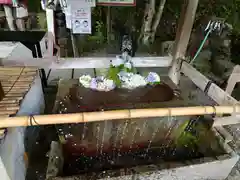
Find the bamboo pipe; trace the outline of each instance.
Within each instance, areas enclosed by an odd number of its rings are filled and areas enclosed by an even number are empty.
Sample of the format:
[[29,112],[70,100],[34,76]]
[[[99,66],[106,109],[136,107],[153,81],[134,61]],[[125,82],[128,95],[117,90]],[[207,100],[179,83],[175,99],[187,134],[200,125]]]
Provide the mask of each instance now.
[[24,126],[47,125],[54,124],[79,123],[87,122],[102,121],[108,120],[125,119],[143,118],[154,117],[175,116],[194,115],[217,114],[217,115],[221,114],[225,114],[240,113],[240,105],[236,106],[206,106],[188,107],[166,108],[144,109],[120,110],[109,111],[97,112],[90,112],[70,114],[64,114],[44,115],[26,116],[12,117],[0,116],[0,128]]

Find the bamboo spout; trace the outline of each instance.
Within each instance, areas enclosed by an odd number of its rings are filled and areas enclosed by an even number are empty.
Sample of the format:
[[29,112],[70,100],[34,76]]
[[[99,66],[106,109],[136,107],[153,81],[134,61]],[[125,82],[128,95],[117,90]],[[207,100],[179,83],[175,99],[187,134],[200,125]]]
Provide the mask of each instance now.
[[102,121],[121,119],[125,119],[144,118],[153,117],[176,116],[202,115],[213,114],[220,115],[225,114],[229,114],[240,113],[240,105],[233,106],[207,106],[187,107],[165,108],[143,109],[119,110],[110,111],[96,112],[77,113],[71,114],[65,114],[43,115],[28,116],[8,117],[0,116],[0,128],[12,127],[23,126],[28,126],[45,125],[56,124],[79,123],[87,122]]

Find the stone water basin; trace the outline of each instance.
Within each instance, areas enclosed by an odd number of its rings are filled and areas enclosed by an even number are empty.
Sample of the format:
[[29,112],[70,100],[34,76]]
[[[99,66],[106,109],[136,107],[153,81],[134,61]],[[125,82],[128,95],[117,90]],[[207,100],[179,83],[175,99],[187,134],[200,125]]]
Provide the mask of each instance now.
[[[216,160],[222,156],[227,154],[213,131],[206,128],[206,136],[202,138],[201,145],[185,147],[176,147],[176,140],[178,132],[182,124],[194,117],[163,117],[159,118],[133,119],[95,122],[78,124],[58,125],[57,127],[62,144],[65,164],[64,164],[62,176],[66,176],[105,171],[115,171],[123,168],[126,169],[152,164],[165,164],[168,162],[176,162],[187,165],[185,162],[204,158],[210,158]],[[59,84],[59,89],[55,109],[55,113],[68,113],[111,110],[118,109],[144,108],[155,107],[167,107],[186,106],[184,99],[180,96],[176,96],[174,92],[177,88],[166,84],[162,84],[158,86],[142,88],[134,91],[120,90],[113,92],[96,92],[78,86],[76,80],[66,81],[62,80]]]

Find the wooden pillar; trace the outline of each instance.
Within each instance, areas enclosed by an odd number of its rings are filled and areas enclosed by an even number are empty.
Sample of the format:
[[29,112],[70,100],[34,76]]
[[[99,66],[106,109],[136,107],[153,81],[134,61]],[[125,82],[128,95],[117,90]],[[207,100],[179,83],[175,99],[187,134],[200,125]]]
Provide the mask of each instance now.
[[199,0],[184,0],[184,1],[180,18],[178,26],[178,28],[176,36],[174,49],[173,54],[173,59],[171,68],[169,72],[169,76],[175,84],[179,84],[180,76],[180,66],[181,62],[179,62],[179,59],[185,57],[185,52],[186,52],[191,33],[193,25],[195,18],[195,16]]
[[55,32],[54,17],[54,11],[55,10],[46,8],[46,12],[47,26],[48,32],[52,34],[55,39]]
[[49,55],[50,57],[54,55],[53,50],[54,52],[54,48],[56,44],[55,39],[56,41],[55,30],[55,25],[54,14],[54,10],[52,9],[46,8],[46,15],[48,36],[48,43]]
[[240,82],[240,65],[236,65],[233,70],[232,73],[229,78],[227,83],[226,92],[230,95],[231,95],[236,85],[236,84]]
[[111,19],[111,6],[108,6],[107,9],[107,41],[109,46],[111,39],[111,32],[112,34],[111,29],[112,31],[111,26],[112,28]]

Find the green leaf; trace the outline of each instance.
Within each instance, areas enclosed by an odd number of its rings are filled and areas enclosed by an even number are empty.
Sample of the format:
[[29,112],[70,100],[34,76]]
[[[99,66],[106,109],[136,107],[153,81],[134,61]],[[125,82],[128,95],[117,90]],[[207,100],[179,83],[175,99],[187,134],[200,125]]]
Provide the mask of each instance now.
[[121,86],[121,82],[118,76],[119,71],[120,73],[120,68],[119,67],[115,67],[111,65],[110,66],[110,67],[108,71],[107,78],[113,80],[117,87],[120,87]]

